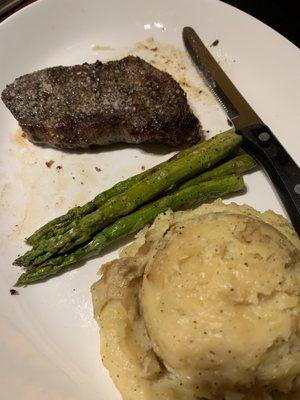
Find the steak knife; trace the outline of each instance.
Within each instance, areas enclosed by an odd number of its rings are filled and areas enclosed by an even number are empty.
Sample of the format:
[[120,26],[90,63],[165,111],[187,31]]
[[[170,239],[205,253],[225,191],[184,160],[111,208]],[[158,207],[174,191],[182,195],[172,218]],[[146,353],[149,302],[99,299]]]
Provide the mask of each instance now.
[[263,122],[243,97],[225,73],[193,29],[190,27],[183,28],[183,40],[187,50],[194,63],[202,74],[209,88],[226,112],[228,118],[233,124],[237,133],[243,137],[242,148],[251,155],[262,165],[272,181],[287,212],[296,231],[300,236],[300,170],[298,166],[271,131]]

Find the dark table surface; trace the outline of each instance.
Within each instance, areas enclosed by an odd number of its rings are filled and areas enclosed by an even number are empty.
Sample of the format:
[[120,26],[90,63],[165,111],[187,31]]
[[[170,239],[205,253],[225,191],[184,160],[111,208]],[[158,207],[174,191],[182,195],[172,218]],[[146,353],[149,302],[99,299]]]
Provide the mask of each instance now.
[[[259,19],[283,35],[297,46],[300,47],[299,13],[296,4],[299,2],[290,0],[224,0],[224,2],[232,5]],[[37,0],[24,0],[22,4],[0,17],[0,21],[2,21],[14,12],[23,7]],[[8,2],[13,0],[1,0]]]
[[283,35],[297,46],[300,47],[300,33],[299,22],[300,16],[297,5],[298,1],[284,0],[225,0],[223,1],[255,17],[271,27]]

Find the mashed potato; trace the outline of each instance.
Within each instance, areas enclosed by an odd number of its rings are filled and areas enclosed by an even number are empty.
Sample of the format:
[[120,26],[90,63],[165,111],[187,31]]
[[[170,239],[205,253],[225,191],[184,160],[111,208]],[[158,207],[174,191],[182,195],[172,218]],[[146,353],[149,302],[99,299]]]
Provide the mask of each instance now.
[[261,214],[248,206],[225,205],[219,200],[210,205],[204,205],[193,211],[174,213],[170,212],[159,216],[150,228],[141,232],[133,244],[124,249],[119,259],[105,265],[102,269],[102,278],[92,287],[95,315],[101,329],[101,352],[103,361],[125,400],[223,399],[230,400],[270,399],[300,400],[300,246],[298,237],[286,220],[269,211]]

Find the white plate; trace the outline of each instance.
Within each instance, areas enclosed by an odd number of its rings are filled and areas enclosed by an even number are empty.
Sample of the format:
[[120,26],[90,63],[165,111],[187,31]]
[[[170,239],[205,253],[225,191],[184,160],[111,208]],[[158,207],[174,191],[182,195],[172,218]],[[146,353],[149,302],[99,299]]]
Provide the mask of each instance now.
[[[83,267],[46,282],[21,290],[19,296],[10,296],[9,290],[19,273],[17,268],[11,267],[11,262],[25,247],[22,239],[41,224],[76,203],[83,203],[95,194],[120,179],[140,170],[142,165],[148,167],[167,157],[167,154],[152,154],[144,149],[118,146],[86,154],[68,154],[27,144],[15,135],[17,123],[1,103],[0,108],[2,180],[1,215],[0,343],[0,400],[43,400],[116,399],[120,398],[99,359],[99,343],[97,327],[93,320],[89,287],[96,279],[96,272],[103,261],[113,257],[115,252],[107,253],[104,257],[91,261]],[[40,0],[0,24],[0,91],[17,76],[46,66],[79,63],[113,55],[104,50],[96,52],[91,50],[92,43],[113,47],[118,52],[126,52],[125,48],[152,35],[161,42],[182,46],[181,31],[184,25],[192,25],[207,44],[219,39],[219,45],[211,49],[239,89],[286,147],[296,161],[300,162],[299,115],[300,87],[300,59],[298,49],[277,33],[253,18],[221,2],[210,0],[152,0],[148,2],[133,0],[91,0],[84,2],[80,0]],[[246,202],[262,210],[270,208],[283,213],[281,206],[270,184],[261,171],[246,177],[248,194],[234,198],[238,203]],[[226,127],[226,119],[212,99],[208,95],[195,105],[205,128],[212,134]],[[49,170],[44,163],[52,158],[55,163]],[[96,172],[94,166],[100,167],[102,171]],[[199,88],[204,85],[199,79]],[[55,168],[62,164],[62,169]]]

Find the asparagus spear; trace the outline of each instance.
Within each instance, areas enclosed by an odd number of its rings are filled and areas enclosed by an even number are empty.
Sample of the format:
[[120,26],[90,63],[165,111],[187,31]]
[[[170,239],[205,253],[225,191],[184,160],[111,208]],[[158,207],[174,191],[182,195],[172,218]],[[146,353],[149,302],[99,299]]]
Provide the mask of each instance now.
[[[98,195],[91,201],[81,207],[75,207],[68,211],[68,213],[51,221],[38,230],[26,240],[28,244],[34,245],[42,239],[47,239],[51,237],[55,234],[62,234],[70,228],[70,223],[75,220],[94,211],[106,202],[107,200],[115,195],[120,193],[131,186],[135,183],[144,179],[152,173],[162,168],[165,164],[171,160],[177,159],[183,156],[183,154],[187,155],[192,150],[190,148],[177,154],[169,160],[158,165],[140,174],[134,176],[124,181],[118,183],[110,189]],[[238,173],[242,173],[253,168],[257,165],[254,159],[250,156],[246,154],[238,156],[231,160],[196,177],[194,181],[189,181],[189,186],[195,183],[212,179],[215,177]]]
[[31,250],[26,253],[15,261],[15,265],[34,266],[39,265],[55,254],[62,254],[83,243],[88,241],[95,233],[109,224],[121,216],[129,213],[143,204],[151,200],[170,187],[201,172],[229,155],[240,146],[241,140],[241,136],[231,132],[226,133],[222,133],[205,142],[195,146],[193,151],[188,156],[179,158],[166,163],[164,167],[153,173],[146,179],[136,183],[124,192],[110,199],[104,204],[102,208],[97,210],[77,221],[72,222],[68,231],[60,235],[54,236],[47,240],[41,240],[39,244]]
[[[155,166],[143,172],[118,183],[111,188],[99,194],[91,201],[82,206],[78,206],[71,209],[65,214],[50,221],[40,228],[25,240],[28,244],[33,245],[37,244],[42,239],[50,238],[56,232],[62,233],[66,231],[71,221],[72,221],[76,218],[78,219],[96,210],[106,203],[106,201],[123,192],[136,183],[141,181],[164,167],[168,162],[185,157],[194,151],[194,146],[186,149],[178,153],[170,159]],[[223,133],[233,132],[232,129],[230,130]]]
[[195,177],[183,183],[180,187],[183,188],[191,186],[201,182],[207,181],[218,177],[233,174],[241,174],[244,172],[251,170],[257,166],[256,162],[250,155],[246,154],[242,154],[237,156],[234,158]]
[[95,235],[93,239],[87,244],[72,252],[49,260],[42,265],[35,268],[28,269],[17,281],[16,286],[21,286],[33,283],[37,281],[45,279],[57,274],[66,269],[71,265],[75,263],[98,255],[107,247],[112,243],[121,238],[137,232],[146,225],[153,222],[156,216],[170,208],[174,211],[208,201],[228,194],[243,189],[244,185],[243,178],[237,175],[230,175],[199,183],[194,185],[182,188],[175,192],[151,203],[128,215],[121,218]]

